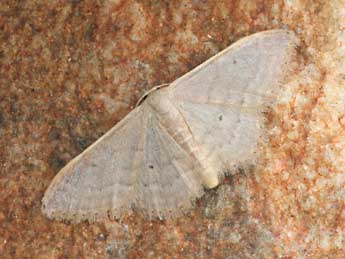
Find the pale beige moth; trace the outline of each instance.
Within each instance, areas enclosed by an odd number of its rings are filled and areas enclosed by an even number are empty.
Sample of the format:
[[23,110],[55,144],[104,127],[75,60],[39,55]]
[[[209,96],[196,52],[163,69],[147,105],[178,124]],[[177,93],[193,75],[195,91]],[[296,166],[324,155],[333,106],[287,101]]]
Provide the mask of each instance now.
[[45,193],[42,208],[44,214],[50,218],[79,222],[83,220],[95,221],[109,217],[117,218],[133,210],[149,218],[160,218],[175,217],[190,209],[196,199],[202,196],[205,188],[214,188],[219,184],[225,172],[234,165],[241,163],[251,158],[256,151],[258,142],[263,133],[263,109],[271,102],[280,86],[280,81],[286,74],[298,40],[292,32],[284,30],[272,30],[254,34],[240,40],[165,87],[151,91],[141,103],[103,136],[70,162],[58,173]]

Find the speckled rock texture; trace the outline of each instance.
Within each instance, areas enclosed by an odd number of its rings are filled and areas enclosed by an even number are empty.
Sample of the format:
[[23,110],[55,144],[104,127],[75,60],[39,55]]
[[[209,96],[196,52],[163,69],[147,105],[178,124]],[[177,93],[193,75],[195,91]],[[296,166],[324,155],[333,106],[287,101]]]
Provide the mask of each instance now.
[[[345,2],[341,0],[305,0],[267,1],[228,0],[213,1],[201,0],[179,1],[149,0],[57,1],[17,1],[1,0],[0,5],[0,258],[333,258],[344,259],[345,251],[345,20]],[[140,96],[153,86],[172,81],[245,35],[272,28],[292,29],[302,41],[298,52],[298,67],[283,87],[277,104],[267,115],[270,139],[262,148],[262,160],[255,166],[231,173],[217,189],[208,191],[190,214],[171,221],[148,221],[134,214],[120,220],[94,224],[82,223],[77,225],[47,220],[40,211],[42,196],[55,174],[70,160],[103,134],[131,110]]]

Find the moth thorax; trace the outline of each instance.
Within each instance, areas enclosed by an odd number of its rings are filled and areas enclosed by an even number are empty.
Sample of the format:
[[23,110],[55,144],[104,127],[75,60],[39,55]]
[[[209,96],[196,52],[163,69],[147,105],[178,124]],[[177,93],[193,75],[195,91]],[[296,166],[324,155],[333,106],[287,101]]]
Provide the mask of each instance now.
[[179,121],[182,119],[180,114],[176,106],[171,101],[167,96],[167,93],[164,92],[164,88],[163,90],[153,92],[148,96],[147,101],[150,107],[153,109],[159,120],[165,127],[168,131],[172,131],[176,129],[180,124],[181,126],[182,121]]

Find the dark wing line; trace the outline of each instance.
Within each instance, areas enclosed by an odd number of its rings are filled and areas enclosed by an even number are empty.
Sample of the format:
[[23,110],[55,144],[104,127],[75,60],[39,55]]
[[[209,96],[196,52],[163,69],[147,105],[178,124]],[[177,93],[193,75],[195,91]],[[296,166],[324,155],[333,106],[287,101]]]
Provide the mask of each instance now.
[[[244,93],[249,95],[262,97],[263,98],[271,100],[271,99],[275,99],[276,97],[275,95],[271,94],[269,94],[258,92],[243,90],[239,90],[232,88],[231,89],[229,85],[229,89],[231,93],[235,93],[242,94]],[[212,83],[216,84],[217,82],[215,79]],[[184,98],[179,98],[182,99]]]
[[[257,113],[257,111],[262,109],[264,107],[263,105],[251,106],[242,106],[238,104],[231,104],[231,103],[219,100],[213,101],[199,101],[186,98],[176,98],[176,100],[183,102],[195,104],[204,105],[211,105],[220,106],[229,109],[237,108],[237,109],[245,111],[249,114],[254,113],[252,112]],[[183,116],[184,120],[186,119]]]

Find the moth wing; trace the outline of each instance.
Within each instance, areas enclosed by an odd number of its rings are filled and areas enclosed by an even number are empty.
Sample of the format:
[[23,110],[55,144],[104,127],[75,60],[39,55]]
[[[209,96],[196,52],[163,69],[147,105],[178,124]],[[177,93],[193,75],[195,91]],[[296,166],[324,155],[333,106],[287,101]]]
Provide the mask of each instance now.
[[170,87],[170,97],[177,105],[189,126],[197,142],[209,150],[217,150],[220,160],[227,166],[231,166],[235,163],[247,160],[250,154],[255,151],[257,141],[260,136],[263,119],[262,111],[265,106],[274,100],[280,81],[288,71],[289,61],[297,44],[297,40],[293,33],[283,30],[273,30],[255,34],[240,40],[223,51],[172,83]]
[[[169,133],[167,129],[162,125],[156,113],[153,111],[148,113],[146,134],[144,148],[143,159],[138,159],[139,179],[137,183],[134,202],[136,209],[149,218],[168,218],[178,216],[192,207],[193,200],[203,195],[203,189],[200,176],[200,170],[203,170],[197,160],[180,146]],[[180,126],[176,124],[176,129]]]
[[136,176],[133,170],[132,156],[136,153],[142,153],[141,146],[143,139],[143,126],[145,123],[145,116],[143,108],[139,107],[129,113],[126,117],[78,156],[69,162],[56,176],[45,193],[42,203],[42,210],[49,218],[62,219],[77,222],[87,219],[91,221],[106,217],[109,210],[115,217],[128,210],[129,198],[133,188]]
[[49,218],[79,222],[83,220],[96,221],[109,216],[118,218],[135,206],[143,214],[153,217],[161,217],[179,214],[178,208],[189,207],[192,200],[201,195],[201,184],[195,172],[197,167],[191,157],[185,154],[181,148],[158,126],[154,114],[143,104],[130,113],[119,123],[77,157],[67,164],[56,176],[44,195],[42,210]]

